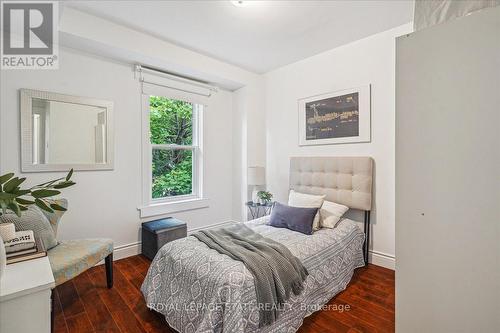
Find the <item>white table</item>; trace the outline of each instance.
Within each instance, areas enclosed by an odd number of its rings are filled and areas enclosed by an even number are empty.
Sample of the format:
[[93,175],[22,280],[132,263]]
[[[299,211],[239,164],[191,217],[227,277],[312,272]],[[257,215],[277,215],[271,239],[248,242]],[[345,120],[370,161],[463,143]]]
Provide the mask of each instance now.
[[0,333],[25,333],[34,332],[47,333],[51,331],[51,289],[55,288],[55,283],[48,257],[45,257],[18,263],[7,265],[4,275],[0,282]]

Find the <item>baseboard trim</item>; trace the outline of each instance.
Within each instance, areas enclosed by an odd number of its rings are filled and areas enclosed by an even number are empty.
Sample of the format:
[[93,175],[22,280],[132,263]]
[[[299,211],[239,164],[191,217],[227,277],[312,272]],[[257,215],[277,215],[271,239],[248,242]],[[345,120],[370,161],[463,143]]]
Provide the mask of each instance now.
[[[138,241],[133,243],[125,244],[114,247],[113,258],[115,260],[123,259],[132,256],[136,255],[141,254],[142,250],[141,247],[141,243],[142,242]],[[188,229],[188,234],[201,230],[205,229],[209,229],[229,224],[233,223],[236,221],[230,220],[205,226]],[[104,260],[96,264],[99,265],[104,264]]]
[[[139,241],[137,242],[121,245],[115,247],[113,256],[115,260],[123,259],[132,256],[137,255],[141,253],[141,242]],[[395,271],[395,257],[392,255],[377,251],[369,251],[369,262],[375,265],[381,266]],[[227,221],[221,222],[205,226],[197,227],[188,229],[188,234],[201,230],[214,228],[233,223],[237,221],[229,220]],[[104,261],[100,261],[97,265],[104,264]]]
[[141,252],[141,242],[138,241],[133,243],[121,245],[114,248],[114,255],[113,253],[114,260],[118,260],[121,259],[140,254]]
[[[137,255],[141,253],[141,242],[133,242],[135,243],[126,244],[114,247],[113,252],[113,259],[114,261],[132,256]],[[102,260],[96,264],[96,266],[104,264],[104,260]]]
[[369,262],[375,265],[384,267],[393,270],[395,270],[395,256],[381,252],[377,251],[369,251]]

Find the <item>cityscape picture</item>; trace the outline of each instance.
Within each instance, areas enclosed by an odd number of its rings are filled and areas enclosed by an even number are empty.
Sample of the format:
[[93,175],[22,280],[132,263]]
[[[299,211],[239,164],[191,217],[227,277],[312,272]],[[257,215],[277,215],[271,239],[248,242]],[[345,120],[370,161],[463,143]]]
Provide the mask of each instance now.
[[306,103],[306,140],[313,140],[346,137],[359,136],[359,92],[353,93],[319,100]]
[[371,105],[370,101],[371,91],[370,85],[365,85],[359,87],[337,91],[309,97],[298,100],[299,114],[299,145],[337,144],[367,142],[371,141]]

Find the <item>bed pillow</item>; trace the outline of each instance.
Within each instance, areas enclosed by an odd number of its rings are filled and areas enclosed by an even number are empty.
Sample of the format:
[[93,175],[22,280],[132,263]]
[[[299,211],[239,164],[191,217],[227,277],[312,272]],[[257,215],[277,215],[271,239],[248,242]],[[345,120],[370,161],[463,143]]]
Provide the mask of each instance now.
[[342,217],[349,209],[349,207],[333,202],[325,200],[320,208],[319,213],[321,218],[320,222],[320,226],[324,228],[335,228],[338,223]]
[[287,228],[294,231],[300,232],[304,234],[311,235],[313,231],[312,226],[313,226],[313,222],[318,210],[317,208],[307,208],[293,207],[282,204],[276,202],[273,208],[270,218],[269,225],[280,228]]
[[[300,193],[293,190],[290,190],[288,205],[294,207],[311,208],[315,208],[319,209],[322,205],[325,197],[325,195],[315,195]],[[318,211],[314,219],[313,226],[313,230],[315,231],[320,229],[320,216]]]

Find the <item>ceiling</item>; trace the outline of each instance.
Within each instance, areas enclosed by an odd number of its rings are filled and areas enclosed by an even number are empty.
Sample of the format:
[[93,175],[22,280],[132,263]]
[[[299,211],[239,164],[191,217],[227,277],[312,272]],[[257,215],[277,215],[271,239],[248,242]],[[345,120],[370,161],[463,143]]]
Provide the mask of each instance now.
[[364,1],[245,1],[242,7],[237,7],[230,1],[67,1],[65,5],[115,22],[170,42],[257,73],[263,73],[353,41],[384,31],[411,21],[413,13],[413,0]]

